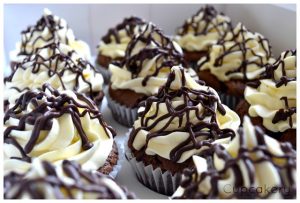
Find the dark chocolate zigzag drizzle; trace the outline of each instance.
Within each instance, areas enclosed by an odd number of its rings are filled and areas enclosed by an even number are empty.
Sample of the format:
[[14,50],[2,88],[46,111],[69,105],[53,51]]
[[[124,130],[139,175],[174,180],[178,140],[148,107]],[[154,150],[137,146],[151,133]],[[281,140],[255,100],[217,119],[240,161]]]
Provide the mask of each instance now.
[[[54,17],[53,15],[43,15],[37,22],[34,26],[28,26],[27,29],[21,32],[22,38],[21,45],[21,49],[19,55],[30,55],[36,52],[38,50],[32,50],[32,52],[28,53],[26,49],[27,46],[29,42],[31,42],[32,37],[34,36],[36,32],[41,32],[45,30],[46,27],[49,30],[50,36],[49,38],[44,38],[41,36],[39,36],[33,41],[32,46],[35,46],[38,40],[42,40],[46,43],[55,42],[62,42],[68,45],[69,44],[69,40],[65,32],[65,38],[61,39],[58,35],[58,32],[65,28],[61,25],[61,19],[58,20],[58,22],[55,22]],[[67,32],[69,28],[67,25],[66,30]]]
[[[192,28],[194,32],[194,35],[205,35],[211,31],[212,30],[216,30],[220,36],[224,35],[223,30],[220,30],[220,27],[223,27],[228,26],[228,29],[224,31],[226,31],[232,29],[232,25],[231,22],[226,22],[228,21],[217,23],[219,24],[213,24],[212,21],[215,18],[219,15],[226,16],[222,13],[218,13],[216,9],[212,6],[207,5],[203,7],[202,7],[196,14],[191,17],[191,22],[185,21],[183,25],[179,28],[177,34],[182,36],[188,33],[189,29]],[[201,13],[203,13],[203,17],[199,23],[196,19]],[[205,23],[205,25],[203,29],[199,31],[200,22]],[[208,30],[209,25],[213,26],[209,29]]]
[[[204,146],[211,146],[211,142],[218,139],[229,137],[233,138],[236,134],[230,129],[220,129],[217,123],[215,108],[217,105],[217,110],[224,116],[226,112],[221,103],[219,103],[218,98],[213,92],[209,91],[197,90],[186,88],[185,85],[184,69],[181,67],[182,76],[181,80],[182,86],[179,90],[173,90],[169,87],[175,78],[175,72],[171,72],[168,78],[166,85],[160,89],[157,95],[149,97],[148,99],[140,103],[139,106],[145,107],[144,111],[140,112],[137,116],[141,118],[141,127],[132,130],[130,136],[128,143],[131,149],[133,148],[132,144],[138,132],[142,130],[149,131],[146,140],[146,148],[148,143],[151,138],[159,136],[164,136],[172,132],[165,130],[176,117],[179,119],[178,127],[182,125],[183,118],[186,114],[187,121],[184,127],[175,131],[180,132],[189,132],[189,138],[185,141],[173,149],[170,153],[170,160],[174,162],[178,161],[183,153],[192,149],[199,149]],[[161,103],[166,103],[168,113],[156,119],[157,120],[148,126],[149,120],[158,117],[158,108]],[[171,100],[177,97],[183,97],[184,104],[175,108],[172,107]],[[153,128],[166,118],[170,118],[168,122],[159,130],[153,133],[149,133]],[[146,115],[154,102],[157,102],[156,106],[157,110],[151,117],[146,118]],[[191,123],[189,119],[189,113],[194,111],[199,122],[196,124]],[[198,104],[202,104],[204,111],[201,115],[199,111]],[[201,137],[208,137],[203,141],[197,141],[196,138]],[[207,122],[202,119],[211,116],[211,120]],[[207,129],[209,130],[202,130]]]
[[120,23],[115,27],[108,30],[107,34],[102,37],[102,41],[106,43],[107,44],[112,43],[111,38],[114,38],[117,44],[118,43],[119,45],[120,41],[120,37],[118,32],[121,30],[125,30],[127,35],[128,36],[132,38],[135,34],[134,31],[137,26],[140,33],[142,30],[141,26],[146,24],[146,22],[142,19],[138,17],[134,16],[130,16],[132,17],[126,18],[123,20],[124,21]]
[[[142,70],[143,64],[145,61],[150,60],[156,57],[155,65],[156,65],[154,73],[147,75],[142,82],[142,85],[145,86],[147,85],[147,81],[153,76],[157,76],[162,68],[168,67],[171,69],[173,66],[181,64],[185,67],[187,67],[185,62],[181,53],[176,50],[172,41],[169,37],[165,36],[161,30],[152,23],[148,23],[144,31],[140,35],[135,35],[128,45],[125,54],[125,58],[123,62],[122,61],[122,66],[126,66],[128,70],[132,73],[132,78],[136,78]],[[134,55],[131,54],[134,49],[136,45],[137,47],[138,42],[142,42],[146,44],[146,46],[153,42],[157,47],[155,48],[144,48]],[[155,39],[155,36],[159,36],[159,40]]]
[[[32,73],[34,74],[39,72],[41,68],[47,68],[49,77],[56,75],[59,79],[63,89],[66,89],[62,78],[65,72],[70,71],[76,75],[76,80],[74,88],[71,90],[76,91],[78,90],[80,77],[89,87],[89,92],[86,94],[94,100],[95,95],[93,91],[91,82],[86,80],[83,74],[84,69],[89,65],[95,74],[100,74],[95,68],[94,66],[84,59],[80,58],[76,61],[72,61],[72,56],[76,51],[71,51],[66,54],[59,50],[60,42],[55,43],[51,43],[43,47],[38,49],[36,54],[26,58],[24,60],[22,63],[18,63],[13,71],[9,77],[5,78],[4,82],[11,82],[14,75],[16,71],[20,68],[25,70],[26,68],[24,65],[29,62],[33,62],[33,66]],[[52,54],[48,59],[39,54],[39,52],[44,49],[48,49]],[[61,63],[65,64],[61,70],[58,68]],[[49,65],[45,64],[49,62]],[[53,67],[51,66],[56,65]],[[17,90],[19,89],[14,88]]]
[[[232,170],[234,174],[234,185],[231,186],[234,192],[228,199],[234,198],[243,199],[252,199],[256,198],[263,199],[267,198],[273,193],[269,193],[264,196],[259,196],[254,185],[255,177],[254,165],[264,162],[269,162],[276,167],[281,180],[281,185],[276,186],[279,188],[286,188],[279,190],[284,199],[296,198],[296,183],[292,176],[292,171],[296,169],[296,152],[294,151],[289,143],[280,143],[280,147],[284,154],[283,156],[278,156],[271,153],[266,146],[265,136],[261,128],[255,125],[255,135],[258,143],[252,150],[248,149],[245,142],[245,136],[242,129],[239,129],[240,141],[240,148],[235,159],[233,158],[222,145],[217,144],[213,146],[212,150],[217,156],[223,160],[225,164],[224,169],[218,171],[213,167],[204,172],[200,175],[198,174],[196,169],[185,169],[183,173],[186,178],[181,183],[181,187],[185,188],[183,195],[176,198],[187,199],[214,199],[219,198],[218,182],[222,180],[226,175],[228,170]],[[251,186],[255,190],[245,190],[246,186],[244,185],[242,172],[238,162],[242,162],[245,164],[248,177],[249,177]],[[210,184],[212,185],[207,195],[197,190],[199,186],[205,178],[211,178]],[[261,153],[263,154],[261,158],[254,160],[250,157],[252,153]],[[286,165],[279,165],[274,162],[274,159],[286,160]],[[287,181],[283,180],[287,177]]]
[[[286,75],[285,65],[284,60],[287,57],[291,56],[295,56],[296,58],[296,49],[294,50],[288,50],[284,52],[283,57],[282,59],[280,55],[277,60],[272,64],[270,65],[266,65],[265,70],[265,71],[261,76],[261,77],[253,81],[247,83],[247,85],[253,88],[258,88],[261,84],[260,80],[265,79],[270,79],[275,83],[277,88],[281,87],[282,85],[286,86],[289,82],[296,81],[297,77],[293,77],[291,78]],[[286,97],[279,98],[285,102],[285,109],[279,109],[276,113],[272,121],[273,125],[281,121],[285,121],[285,120],[289,119],[289,124],[291,128],[293,127],[292,116],[292,115],[296,113],[296,107],[289,107],[288,102],[288,98]],[[281,69],[282,77],[277,80],[275,78],[275,72],[279,67],[280,65]],[[295,66],[296,68],[296,63]]]
[[[222,47],[223,54],[217,57],[214,63],[214,67],[219,67],[220,69],[223,64],[223,61],[226,56],[231,54],[237,51],[241,51],[242,53],[242,62],[239,67],[238,66],[236,70],[229,71],[225,74],[228,75],[235,73],[239,73],[239,72],[243,73],[243,80],[247,81],[251,81],[247,78],[247,69],[248,65],[254,64],[258,66],[263,68],[263,66],[268,65],[263,62],[263,57],[257,54],[252,50],[249,48],[247,48],[246,44],[251,41],[257,39],[251,38],[245,38],[244,33],[250,32],[250,31],[246,29],[243,25],[241,25],[241,29],[236,33],[234,33],[234,28],[230,29],[227,33],[227,34],[222,36],[224,37],[218,41],[217,45],[223,46]],[[260,36],[258,36],[258,42],[262,48],[264,50],[267,61],[272,57],[271,47],[268,39]],[[259,62],[253,61],[252,62],[247,60],[247,55],[246,57],[247,52],[251,52],[252,55],[259,58]],[[198,70],[201,70],[201,68],[204,64],[210,60],[209,53],[206,57],[206,59],[202,63],[198,65]],[[233,41],[235,42],[230,48],[226,50],[225,43],[228,41]],[[232,37],[227,39],[226,40],[226,36],[230,34],[231,32]],[[239,43],[237,39],[241,36],[243,40]],[[268,44],[268,47],[265,47],[264,41]]]
[[[26,174],[20,174],[13,172],[10,173],[4,177],[4,199],[20,199],[22,195],[27,194],[32,199],[44,199],[48,196],[44,193],[48,191],[39,189],[40,184],[46,185],[52,188],[56,199],[73,199],[75,198],[74,194],[78,191],[85,193],[89,193],[96,194],[98,199],[120,199],[122,196],[118,190],[121,189],[129,200],[135,198],[135,194],[131,193],[125,188],[118,186],[117,190],[109,186],[106,179],[110,179],[109,177],[97,172],[95,173],[82,170],[80,165],[73,161],[64,160],[62,163],[63,172],[68,178],[74,180],[74,184],[67,184],[60,179],[56,172],[54,167],[51,163],[44,161],[42,162],[42,166],[46,173],[46,177],[28,178],[24,178]],[[14,193],[10,194],[12,189],[14,189]]]
[[[42,89],[33,91],[31,90],[24,93],[16,102],[16,104],[5,112],[4,121],[4,125],[10,117],[19,119],[18,125],[8,126],[4,132],[4,142],[8,144],[13,144],[20,151],[22,158],[11,157],[29,162],[31,159],[27,154],[31,152],[35,145],[39,137],[42,130],[50,130],[52,126],[52,119],[61,117],[64,114],[70,114],[75,127],[82,141],[82,148],[86,150],[92,147],[92,143],[88,139],[87,135],[83,129],[80,118],[88,114],[91,119],[98,119],[99,123],[104,129],[108,137],[108,129],[114,137],[116,134],[114,130],[104,122],[102,115],[98,110],[93,101],[92,101],[87,97],[82,94],[76,93],[77,99],[85,103],[86,104],[81,104],[71,97],[65,94],[62,94],[58,91],[52,88],[49,84],[44,84]],[[16,130],[20,131],[25,130],[26,123],[34,126],[29,140],[23,149],[17,140],[10,135],[12,130]],[[24,113],[24,111],[30,103],[35,107],[30,113]],[[48,96],[44,91],[50,91],[52,95]],[[80,114],[78,108],[82,108],[84,109]],[[44,98],[47,101],[43,101]]]

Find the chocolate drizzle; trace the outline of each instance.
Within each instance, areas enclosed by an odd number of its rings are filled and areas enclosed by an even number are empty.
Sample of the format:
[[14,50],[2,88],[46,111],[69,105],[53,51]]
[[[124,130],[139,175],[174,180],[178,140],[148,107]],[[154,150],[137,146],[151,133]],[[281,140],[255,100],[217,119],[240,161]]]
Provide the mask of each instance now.
[[[121,65],[126,67],[132,74],[132,78],[137,78],[139,74],[142,70],[145,63],[149,60],[155,59],[155,69],[146,76],[142,82],[143,87],[147,85],[147,81],[153,76],[157,76],[162,68],[167,68],[171,69],[174,65],[184,64],[184,67],[187,67],[184,61],[183,57],[181,53],[177,51],[171,39],[163,34],[163,32],[152,23],[148,23],[143,32],[139,35],[135,35],[128,45],[125,54],[125,58]],[[141,43],[144,43],[143,48],[137,52],[139,53],[133,53],[138,45],[139,47]]]
[[[82,146],[83,150],[87,150],[94,145],[89,140],[82,126],[80,118],[88,114],[91,119],[97,119],[108,137],[109,130],[114,137],[116,134],[111,127],[107,126],[103,119],[102,115],[98,110],[94,103],[90,99],[79,93],[75,93],[80,103],[72,97],[65,94],[62,94],[58,91],[52,88],[49,84],[44,84],[41,90],[31,90],[24,93],[16,102],[14,106],[6,111],[4,118],[4,125],[11,117],[19,120],[19,124],[7,126],[4,132],[4,142],[8,144],[13,144],[20,152],[23,158],[17,158],[25,161],[30,162],[30,158],[27,154],[31,152],[38,140],[42,130],[50,130],[52,126],[52,119],[61,117],[64,114],[69,114],[78,133],[82,142]],[[11,134],[12,130],[25,131],[26,123],[34,126],[30,137],[24,149]],[[29,105],[35,107],[29,112],[25,112]],[[84,110],[81,112],[79,111],[79,107]]]
[[[285,59],[292,56],[296,57],[296,50],[288,50],[284,52],[283,52],[273,64],[270,64],[265,67],[265,71],[266,72],[262,73],[261,77],[251,82],[247,83],[247,85],[254,88],[258,88],[261,84],[260,80],[266,79],[270,79],[271,80],[275,83],[277,88],[279,88],[283,85],[285,85],[286,86],[289,82],[296,81],[296,74],[295,77],[288,77],[286,71],[285,63]],[[296,107],[289,107],[288,102],[288,98],[286,97],[281,97],[280,100],[283,100],[285,105],[285,109],[279,109],[272,120],[272,123],[275,124],[281,121],[285,121],[285,120],[289,119],[289,124],[292,129],[293,126],[292,115],[297,113],[296,112]],[[279,71],[279,67],[281,67],[281,71],[282,75],[280,78],[275,78],[275,71]],[[294,67],[296,67],[296,59],[295,62]]]
[[[198,174],[196,169],[187,169],[183,172],[185,177],[181,183],[181,187],[185,190],[181,196],[175,198],[190,199],[206,199],[225,198],[219,196],[219,193],[229,189],[219,187],[219,182],[228,177],[228,171],[232,170],[234,179],[234,183],[229,185],[231,190],[229,190],[234,192],[227,198],[250,199],[258,198],[262,199],[270,197],[273,193],[271,192],[263,196],[256,190],[255,181],[255,165],[265,162],[271,163],[276,169],[281,180],[281,185],[274,186],[284,199],[296,198],[296,180],[291,176],[296,169],[296,152],[294,151],[289,143],[280,143],[280,148],[283,152],[283,155],[274,155],[266,145],[266,140],[263,131],[260,127],[255,126],[255,134],[257,142],[257,145],[250,149],[246,146],[245,136],[242,129],[239,129],[240,140],[239,141],[240,147],[236,155],[236,158],[232,157],[222,145],[217,144],[213,146],[213,152],[223,161],[225,165],[223,169],[218,171],[213,167],[202,173]],[[206,178],[210,178],[211,188],[208,188],[208,193],[201,192],[198,188],[203,186],[205,187],[203,182]],[[247,186],[245,182],[243,176],[248,176],[250,186]],[[246,173],[242,173],[241,162],[245,165]],[[261,157],[254,159],[252,154],[256,154]],[[280,164],[275,163],[277,159]]]
[[[72,50],[66,53],[63,52],[60,43],[57,43],[51,43],[41,48],[37,48],[37,53],[29,57],[25,58],[22,63],[18,63],[13,71],[9,77],[5,78],[5,82],[12,82],[14,75],[18,69],[23,69],[23,70],[27,69],[27,64],[30,64],[30,67],[32,67],[32,73],[34,74],[39,73],[41,69],[48,69],[48,74],[49,78],[55,75],[58,77],[60,82],[63,89],[66,89],[65,83],[63,81],[64,74],[70,72],[75,75],[75,82],[74,86],[72,90],[77,91],[79,87],[79,80],[82,79],[82,81],[88,85],[88,90],[86,94],[94,100],[95,95],[92,87],[92,83],[87,80],[84,75],[84,71],[89,65],[94,75],[100,74],[89,62],[81,58],[74,60],[72,58],[73,54],[76,52]],[[42,53],[44,49],[47,49],[47,53],[51,53],[49,57],[45,58]],[[17,90],[19,90],[15,87],[12,87]]]
[[[233,138],[235,135],[234,131],[230,129],[220,129],[217,123],[215,107],[223,116],[226,112],[224,108],[219,102],[217,95],[208,89],[207,91],[191,89],[186,87],[185,84],[186,83],[184,69],[180,67],[181,75],[181,87],[176,90],[171,90],[171,84],[175,79],[175,73],[173,70],[169,76],[167,82],[159,91],[157,95],[149,97],[148,99],[140,103],[140,107],[144,107],[143,111],[139,112],[138,116],[140,119],[140,125],[142,126],[132,130],[130,136],[128,144],[131,149],[133,148],[132,144],[140,130],[144,130],[148,132],[146,139],[146,144],[144,148],[146,148],[150,140],[155,137],[168,135],[173,132],[185,132],[189,133],[189,138],[174,148],[170,153],[170,160],[174,162],[178,161],[184,152],[194,149],[199,149],[204,146],[209,147],[214,140],[230,137]],[[171,131],[166,130],[175,118],[179,119],[178,129]],[[168,112],[166,114],[159,116],[159,107],[162,102],[166,104]],[[176,107],[172,107],[172,100],[179,97],[183,99],[184,104]],[[167,118],[166,124],[158,130],[152,132],[150,131],[160,123]],[[195,112],[198,122],[195,124],[190,121],[190,113]],[[151,106],[156,102],[156,112],[150,116],[147,115],[151,109]],[[199,103],[203,108],[203,112],[199,112]],[[185,116],[187,120],[186,123],[182,123]],[[205,138],[201,141],[197,140],[200,137]],[[149,124],[150,119],[154,123]],[[208,118],[210,118],[208,121],[204,121]]]
[[289,124],[292,129],[293,125],[292,116],[294,114],[296,114],[296,107],[289,107],[288,102],[288,98],[286,97],[281,97],[280,99],[284,101],[285,105],[285,109],[281,109],[277,111],[272,120],[272,123],[275,124],[281,121],[285,121],[285,120],[289,119]]
[[[225,34],[226,34],[227,30],[229,30],[232,28],[231,21],[216,22],[212,21],[219,15],[225,17],[227,17],[222,13],[218,13],[216,9],[212,6],[207,5],[203,7],[198,11],[198,12],[189,19],[185,21],[183,25],[179,28],[177,34],[182,36],[187,34],[192,30],[194,35],[205,35],[212,31],[212,30],[217,32],[218,33],[220,37]],[[199,20],[200,15],[201,19]]]
[[[246,37],[246,34],[250,32],[240,23],[235,29],[230,29],[223,37],[223,38],[218,41],[216,45],[221,46],[222,54],[218,56],[215,60],[213,65],[220,68],[223,66],[224,60],[226,57],[237,52],[241,52],[241,64],[233,70],[226,72],[226,75],[230,75],[236,73],[243,73],[243,81],[251,81],[247,76],[247,70],[250,65],[255,65],[262,68],[267,65],[269,60],[272,56],[271,47],[269,44],[269,40],[260,35],[256,35],[257,38],[251,37]],[[262,49],[266,58],[266,62],[264,62],[262,54],[258,54],[248,45],[253,41],[257,41],[259,45]],[[209,54],[207,55],[205,60],[204,60],[197,66],[200,71],[204,64],[210,60]],[[255,61],[251,60],[248,60],[248,55],[250,55],[259,59]],[[226,48],[226,44],[234,42],[229,48]],[[236,28],[239,28],[238,32],[236,32]]]
[[[131,199],[135,198],[134,194],[127,191],[127,189],[114,184],[110,178],[97,172],[89,172],[82,170],[80,165],[73,161],[64,160],[62,163],[62,168],[65,176],[70,180],[70,179],[74,181],[72,184],[64,182],[57,173],[55,167],[50,163],[45,161],[41,162],[42,167],[45,172],[45,177],[26,178],[26,174],[20,174],[13,172],[11,172],[4,177],[4,199],[20,199],[24,195],[28,195],[32,199],[43,199],[47,198],[51,191],[55,194],[53,198],[60,199],[74,199],[81,196],[76,196],[76,193],[92,194],[96,199],[120,199],[125,196],[126,198]],[[43,185],[52,190],[50,191],[42,189]],[[81,198],[85,198],[84,194]],[[30,171],[26,173],[32,172]]]
[[[38,41],[43,41],[45,45],[46,44],[56,42],[61,42],[68,45],[69,44],[69,40],[67,36],[67,33],[69,29],[68,25],[63,26],[62,21],[62,19],[58,18],[56,19],[54,15],[48,14],[44,14],[37,22],[34,26],[30,26],[25,30],[21,32],[22,38],[21,44],[20,51],[19,55],[29,55],[33,54],[38,50],[34,49],[33,48],[31,52],[28,52],[26,48],[30,42],[30,46],[35,47]],[[49,34],[47,38],[36,33],[41,33],[47,29],[49,33]],[[66,34],[65,32],[63,36],[62,33],[61,33],[63,29],[66,29]],[[38,35],[38,37],[35,36]],[[63,38],[61,37],[64,36]]]
[[132,17],[126,18],[122,21],[124,22],[119,23],[116,27],[112,28],[109,29],[106,35],[102,37],[102,41],[108,44],[112,42],[112,38],[114,39],[117,44],[121,43],[119,32],[121,30],[125,30],[126,34],[131,38],[136,34],[134,29],[138,29],[138,33],[140,33],[142,30],[142,26],[146,24],[146,22],[142,19],[138,17],[134,16],[130,16]]

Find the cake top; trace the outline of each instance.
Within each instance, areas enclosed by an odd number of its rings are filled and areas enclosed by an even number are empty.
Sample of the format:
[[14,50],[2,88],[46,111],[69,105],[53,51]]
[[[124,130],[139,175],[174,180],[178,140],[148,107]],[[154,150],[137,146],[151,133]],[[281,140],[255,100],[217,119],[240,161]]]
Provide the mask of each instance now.
[[41,18],[37,21],[35,25],[29,26],[21,32],[21,40],[16,46],[16,50],[10,53],[11,59],[21,63],[23,59],[22,55],[30,55],[36,53],[37,49],[43,47],[49,43],[53,43],[60,42],[69,46],[73,49],[77,51],[80,55],[86,59],[90,59],[90,50],[88,44],[80,40],[77,40],[75,37],[72,29],[70,29],[66,21],[59,17],[52,14],[48,9],[44,9],[44,13]]
[[217,32],[221,35],[223,35],[225,31],[230,29],[231,27],[231,22],[230,18],[226,16],[222,13],[218,13],[218,11],[212,6],[207,5],[203,7],[196,13],[196,14],[187,19],[184,23],[178,30],[177,34],[182,36],[191,33],[195,35],[205,35],[211,32]]
[[111,79],[112,89],[128,89],[148,96],[156,94],[161,86],[165,84],[168,76],[173,66],[182,64],[189,73],[196,75],[194,71],[186,65],[182,55],[182,51],[178,44],[165,35],[161,30],[151,23],[148,23],[140,34],[135,35],[129,43],[126,50],[124,60],[118,64],[110,64],[109,69],[112,74]]
[[30,56],[26,57],[22,63],[17,64],[14,70],[9,77],[5,79],[6,92],[5,99],[10,99],[11,95],[17,94],[19,97],[20,92],[24,92],[24,89],[31,89],[40,88],[45,83],[50,83],[55,89],[64,90],[73,90],[87,95],[94,99],[96,93],[102,90],[103,80],[102,76],[90,63],[75,52],[72,48],[67,45],[58,42],[56,43],[51,43],[41,48],[38,48],[36,53]]
[[120,36],[120,31],[122,31],[124,30],[127,36],[131,38],[136,34],[136,29],[138,28],[139,31],[141,31],[143,25],[147,24],[146,23],[143,19],[140,18],[135,16],[130,16],[132,17],[125,18],[122,22],[118,24],[114,27],[109,29],[107,33],[107,34],[102,37],[102,41],[106,43],[107,44],[114,42],[115,43],[121,43],[121,40],[122,36]]
[[216,44],[212,45],[210,48],[209,54],[198,61],[198,66],[199,70],[208,70],[220,80],[223,81],[227,81],[231,79],[238,79],[247,81],[252,80],[259,78],[261,73],[264,72],[264,66],[275,61],[272,57],[271,47],[269,43],[269,40],[258,33],[253,33],[247,29],[243,24],[239,23],[236,27],[229,32],[227,32],[223,39],[219,40]]
[[146,148],[146,154],[152,155],[156,154],[174,162],[184,162],[194,154],[210,147],[212,142],[216,140],[219,142],[227,142],[233,138],[240,122],[238,116],[226,106],[221,104],[218,96],[215,90],[202,84],[197,83],[190,75],[186,73],[182,67],[174,66],[168,78],[167,82],[160,90],[157,95],[152,96],[141,102],[138,111],[138,120],[135,121],[129,140],[129,146],[139,151],[144,145]]
[[[245,90],[245,98],[250,105],[249,110],[249,115],[255,117],[257,116],[263,118],[263,126],[273,132],[283,132],[289,129],[296,129],[296,89],[297,85],[296,62],[296,50],[288,50],[283,52],[274,63],[266,66],[265,70],[257,80],[247,83],[247,86]],[[268,102],[272,100],[272,103]]]
[[[44,160],[55,162],[62,160],[63,158],[77,160],[86,168],[99,169],[105,161],[112,149],[113,141],[113,136],[117,135],[111,127],[107,125],[98,109],[92,100],[82,94],[70,91],[71,90],[61,91],[56,90],[48,84],[44,84],[41,89],[29,90],[20,96],[5,113],[4,118],[4,156],[7,164],[20,161],[30,162],[32,157],[39,157]],[[9,166],[4,170],[9,170]]]
[[213,157],[207,159],[195,156],[194,161],[196,168],[193,170],[188,170],[184,171],[183,179],[180,186],[173,197],[182,198],[191,198],[204,199],[219,198],[223,199],[234,198],[296,198],[296,153],[289,143],[280,143],[274,139],[264,134],[261,128],[257,126],[253,126],[249,118],[244,118],[243,128],[240,128],[235,138],[228,145],[222,145],[216,144],[212,149]]
[[97,172],[86,171],[82,169],[80,165],[73,161],[64,160],[61,167],[57,167],[46,161],[42,161],[35,159],[31,168],[26,173],[22,174],[11,172],[4,177],[4,199],[22,199],[26,198],[33,199],[132,199],[135,197],[133,193],[128,192],[125,188],[119,186],[110,178]]
[[[152,23],[148,23],[143,32],[139,35],[135,35],[129,44],[125,54],[125,59],[123,64],[132,74],[132,78],[136,78],[140,75],[144,75],[147,74],[143,82],[144,85],[146,85],[148,79],[152,76],[156,76],[162,69],[171,68],[172,66],[184,63],[181,51],[179,47],[175,45],[170,38],[163,34],[162,30],[161,30]],[[154,65],[145,73],[145,62],[155,59]]]

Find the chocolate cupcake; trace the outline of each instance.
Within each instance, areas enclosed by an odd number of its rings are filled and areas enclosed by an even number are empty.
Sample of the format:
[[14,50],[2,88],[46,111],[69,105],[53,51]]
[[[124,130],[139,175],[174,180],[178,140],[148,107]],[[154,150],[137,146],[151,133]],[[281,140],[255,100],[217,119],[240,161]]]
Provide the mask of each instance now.
[[94,171],[94,172],[84,170],[79,164],[73,161],[64,160],[61,165],[58,166],[46,161],[42,161],[34,158],[31,169],[26,172],[21,174],[12,172],[4,176],[4,198],[7,199],[134,199],[136,196],[125,188],[120,186],[109,177]]
[[118,163],[118,149],[113,138],[116,134],[114,130],[104,122],[101,114],[92,100],[82,94],[68,90],[60,91],[54,89],[48,84],[44,84],[40,90],[29,90],[22,94],[11,106],[6,112],[4,118],[4,172],[11,171],[21,172],[25,171],[30,167],[32,158],[37,158],[57,164],[61,164],[62,160],[73,160],[81,164],[84,170],[97,170],[104,174],[110,174]]
[[227,143],[235,136],[235,132],[240,124],[240,120],[237,114],[232,111],[226,106],[221,104],[218,96],[214,89],[197,83],[190,75],[186,73],[182,67],[174,66],[166,84],[160,90],[157,95],[150,97],[140,104],[138,118],[134,123],[133,127],[130,133],[128,144],[129,149],[126,155],[135,171],[138,178],[141,183],[153,190],[166,195],[171,195],[178,186],[182,171],[186,168],[193,168],[192,155],[204,152],[210,148],[213,143]]
[[240,102],[236,110],[238,114],[242,117],[246,115],[250,116],[253,123],[260,126],[265,130],[267,134],[280,141],[290,141],[295,149],[296,147],[296,89],[297,85],[296,78],[297,80],[296,71],[296,50],[289,50],[282,53],[275,63],[266,67],[265,71],[262,75],[260,79],[247,84],[245,91],[245,99]]
[[48,83],[54,88],[58,90],[72,90],[86,95],[89,97],[100,107],[104,94],[102,90],[103,82],[102,75],[98,72],[95,69],[89,62],[85,60],[67,45],[60,43],[52,43],[40,48],[38,48],[36,53],[25,58],[23,62],[18,64],[10,76],[5,79],[5,83],[4,100],[8,100],[8,103],[14,103],[17,98],[27,90],[32,89],[41,88],[43,84]]
[[231,29],[231,19],[222,13],[218,13],[218,11],[212,6],[205,5],[207,6],[201,8],[196,14],[186,20],[182,26],[178,30],[175,39],[183,50],[185,60],[195,65],[199,59],[208,54],[209,47],[213,44],[217,43],[218,40],[222,39],[227,32]]
[[211,159],[206,159],[197,155],[193,157],[195,168],[191,170],[185,170],[180,186],[174,194],[172,198],[189,199],[263,199],[269,198],[272,199],[287,199],[296,198],[296,153],[289,143],[279,143],[274,139],[265,134],[259,126],[254,126],[248,117],[244,118],[243,128],[240,128],[237,135],[229,144],[225,145],[216,144],[213,148],[213,154]]
[[200,78],[206,82],[206,84],[212,87],[218,91],[221,98],[222,102],[232,108],[234,108],[238,102],[244,95],[244,90],[247,82],[254,80],[260,77],[260,74],[266,69],[262,68],[267,64],[275,61],[272,57],[271,48],[268,40],[258,33],[253,33],[247,30],[240,22],[234,29],[226,34],[223,39],[219,40],[217,44],[215,44],[210,47],[209,54],[198,61],[198,74]]
[[[157,93],[160,87],[164,85],[173,65],[185,64],[180,47],[168,37],[164,35],[162,31],[150,22],[144,29],[142,33],[133,37],[126,50],[125,58],[121,64],[119,65],[110,64],[109,69],[112,73],[111,82],[107,91],[108,104],[115,119],[122,124],[131,127],[136,117],[137,107],[138,103],[148,97]],[[187,70],[196,77],[198,75],[190,68]]]
[[91,60],[91,55],[89,46],[86,42],[76,39],[72,29],[70,29],[66,21],[59,17],[52,14],[48,9],[44,9],[44,13],[42,17],[37,21],[35,25],[29,26],[21,32],[21,41],[16,44],[16,49],[10,52],[11,68],[14,69],[16,63],[21,63],[26,57],[36,53],[37,49],[45,46],[50,43],[56,42],[60,42],[69,46],[84,58],[87,60]]
[[141,33],[146,23],[143,19],[133,16],[126,18],[122,22],[118,24],[114,27],[109,29],[107,33],[102,38],[98,46],[97,45],[98,50],[98,54],[96,62],[96,66],[103,76],[106,84],[110,82],[110,73],[108,69],[110,63],[115,62],[117,63],[122,61],[125,56],[125,52],[128,44],[134,35]]

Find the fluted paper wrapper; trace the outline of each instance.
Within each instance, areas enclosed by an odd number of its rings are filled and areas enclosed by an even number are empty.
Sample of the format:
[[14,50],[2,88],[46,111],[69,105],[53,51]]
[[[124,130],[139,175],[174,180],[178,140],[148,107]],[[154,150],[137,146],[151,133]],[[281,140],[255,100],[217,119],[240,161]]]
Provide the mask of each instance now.
[[110,82],[111,74],[109,70],[107,69],[109,68],[105,68],[98,64],[96,60],[95,65],[96,69],[102,74],[104,81],[105,84],[108,84]]
[[104,91],[105,93],[106,99],[107,97],[108,106],[112,112],[113,118],[119,123],[127,127],[132,127],[132,126],[134,122],[137,118],[137,108],[129,108],[125,106],[118,103],[112,99],[111,98],[108,91],[108,87],[105,87]]
[[109,174],[109,176],[113,178],[114,179],[115,179],[119,171],[121,170],[123,162],[124,162],[125,158],[125,144],[126,144],[124,139],[119,139],[118,135],[114,140],[117,146],[118,152],[118,159],[117,163],[113,168],[113,169]]
[[218,94],[222,103],[223,104],[227,105],[229,108],[234,109],[235,109],[237,105],[241,98],[239,97],[233,96],[222,92],[218,92]]
[[[129,162],[132,168],[133,168],[138,179],[141,183],[150,189],[164,195],[171,196],[179,186],[182,174],[180,173],[175,173],[173,176],[170,171],[166,171],[164,173],[161,168],[156,168],[154,169],[152,165],[149,165],[145,166],[145,164],[141,161],[137,161],[136,159],[131,152],[132,151],[128,148],[128,144],[126,144],[126,158]],[[130,129],[128,133],[126,135],[126,141],[129,137],[129,136],[131,129]]]

